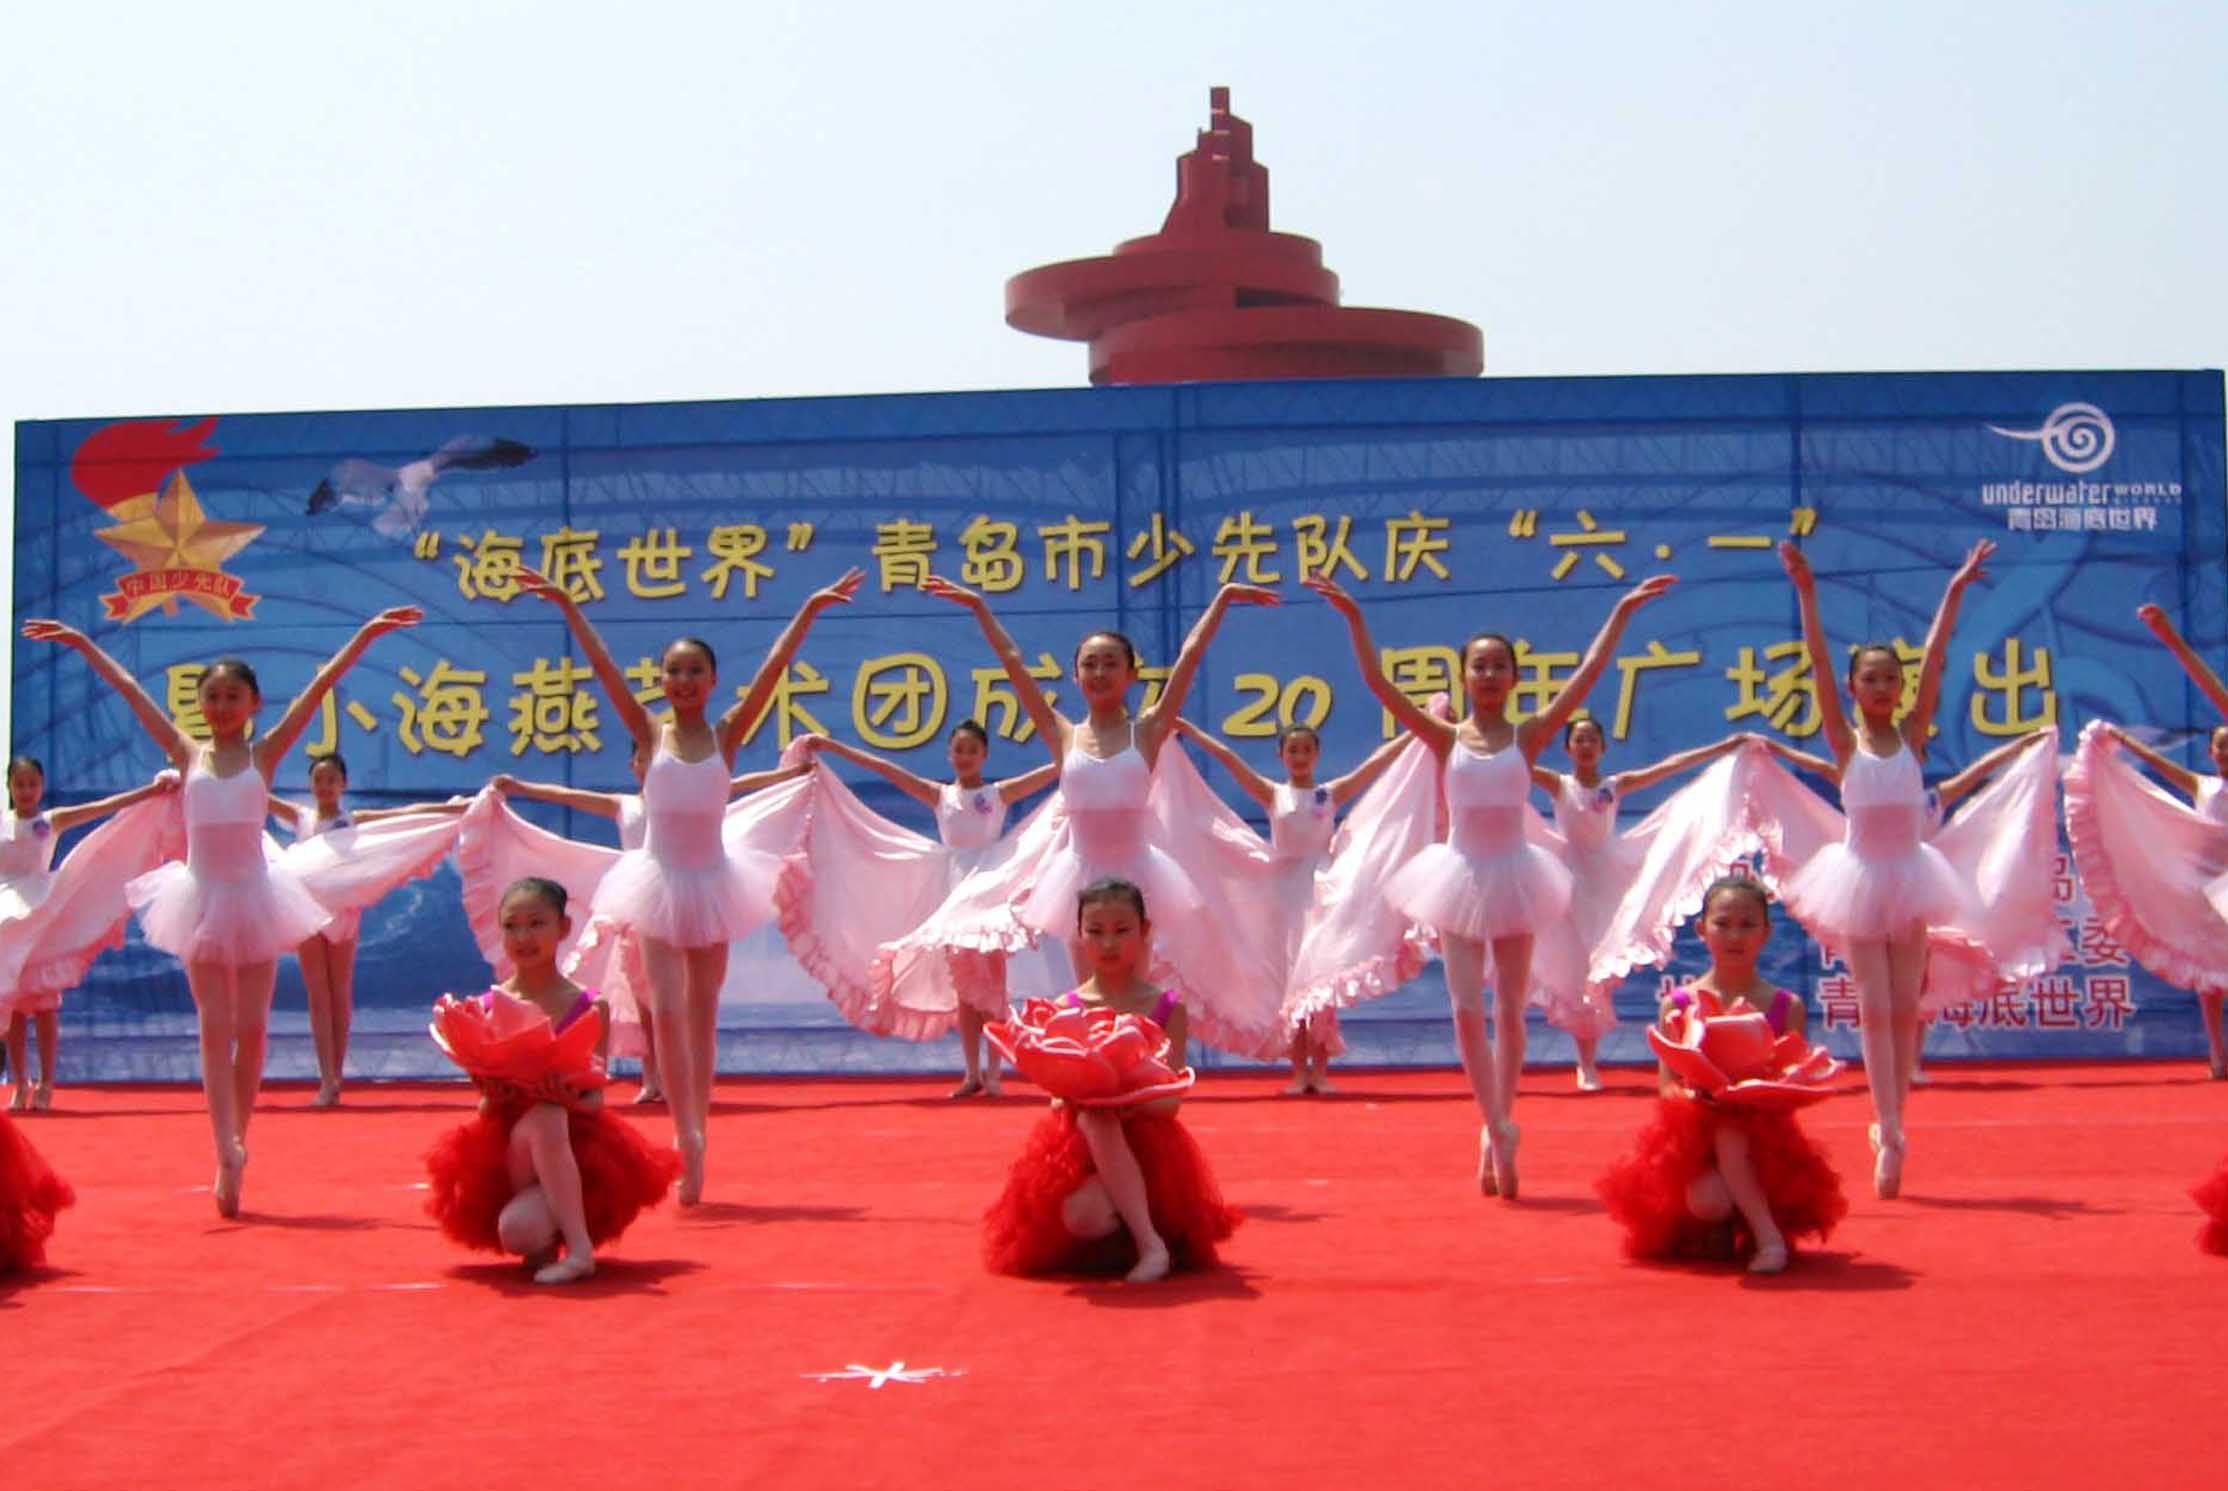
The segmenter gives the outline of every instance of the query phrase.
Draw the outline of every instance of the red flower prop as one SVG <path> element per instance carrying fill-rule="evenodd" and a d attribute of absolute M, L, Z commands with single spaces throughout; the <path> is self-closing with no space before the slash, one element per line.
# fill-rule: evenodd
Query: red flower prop
<path fill-rule="evenodd" d="M 1726 1014 L 1723 1003 L 1707 990 L 1691 989 L 1689 1003 L 1668 1015 L 1665 1024 L 1648 1030 L 1649 1043 L 1675 1078 L 1694 1092 L 1727 1106 L 1786 1111 L 1809 1105 L 1831 1095 L 1830 1083 L 1841 1068 L 1824 1047 L 1811 1045 L 1803 1037 L 1792 1033 L 1775 1037 L 1764 1013 Z"/>
<path fill-rule="evenodd" d="M 495 989 L 484 994 L 460 999 L 445 994 L 437 1001 L 429 1029 L 434 1040 L 456 1065 L 483 1087 L 534 1099 L 561 1102 L 608 1085 L 609 1080 L 596 1051 L 602 1033 L 598 1020 L 579 1018 L 560 1032 L 555 1030 L 548 1016 L 532 1003 Z"/>
<path fill-rule="evenodd" d="M 1173 1066 L 1170 1040 L 1160 1026 L 1149 1018 L 1100 1008 L 1082 1008 L 1031 998 L 1017 1018 L 984 1027 L 992 1044 L 1028 1078 L 1053 1096 L 1080 1106 L 1119 1107 L 1175 1096 L 1191 1088 L 1196 1076 L 1191 1068 Z"/>

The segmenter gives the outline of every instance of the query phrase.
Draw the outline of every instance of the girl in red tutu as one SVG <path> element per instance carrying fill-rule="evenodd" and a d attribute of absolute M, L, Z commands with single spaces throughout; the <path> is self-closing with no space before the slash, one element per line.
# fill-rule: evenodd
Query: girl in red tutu
<path fill-rule="evenodd" d="M 1769 904 L 1762 886 L 1746 877 L 1727 877 L 1709 888 L 1698 925 L 1712 963 L 1705 977 L 1664 999 L 1660 1023 L 1649 1035 L 1663 1061 L 1662 1098 L 1631 1152 L 1596 1183 L 1610 1213 L 1626 1230 L 1625 1251 L 1635 1259 L 1692 1256 L 1747 1257 L 1750 1273 L 1776 1273 L 1788 1267 L 1791 1236 L 1827 1237 L 1847 1210 L 1838 1175 L 1796 1124 L 1792 1109 L 1828 1095 L 1837 1064 L 1804 1039 L 1805 1009 L 1799 997 L 1763 982 L 1756 965 L 1770 934 Z"/>
<path fill-rule="evenodd" d="M 1205 1267 L 1216 1264 L 1216 1245 L 1232 1234 L 1242 1214 L 1225 1203 L 1203 1155 L 1175 1114 L 1194 1073 L 1180 1063 L 1188 1022 L 1178 995 L 1144 982 L 1151 929 L 1140 889 L 1126 881 L 1101 878 L 1078 896 L 1077 933 L 1091 975 L 1058 1002 L 1031 1000 L 1019 1018 L 986 1027 L 992 1043 L 1028 1077 L 1054 1093 L 1052 1107 L 1033 1129 L 999 1199 L 986 1214 L 985 1261 L 993 1271 L 1021 1274 L 1121 1272 L 1131 1282 L 1158 1280 L 1176 1266 Z"/>
<path fill-rule="evenodd" d="M 46 1242 L 53 1232 L 57 1213 L 74 1204 L 75 1194 L 67 1182 L 59 1177 L 11 1119 L 0 1113 L 0 1276 L 44 1264 Z"/>
<path fill-rule="evenodd" d="M 2224 1158 L 2211 1176 L 2192 1191 L 2192 1195 L 2206 1215 L 2206 1221 L 2197 1236 L 2201 1250 L 2228 1257 L 2228 1158 Z"/>
<path fill-rule="evenodd" d="M 652 1146 L 602 1104 L 610 1016 L 605 1002 L 566 979 L 556 968 L 557 951 L 570 930 L 564 889 L 553 881 L 527 877 L 508 887 L 501 902 L 501 932 L 515 973 L 482 996 L 461 1001 L 446 997 L 436 1006 L 435 1036 L 484 1091 L 476 1117 L 439 1139 L 427 1158 L 432 1193 L 426 1206 L 448 1236 L 470 1248 L 520 1254 L 539 1285 L 583 1280 L 595 1272 L 594 1246 L 617 1238 L 643 1208 L 660 1201 L 680 1173 L 680 1157 Z"/>

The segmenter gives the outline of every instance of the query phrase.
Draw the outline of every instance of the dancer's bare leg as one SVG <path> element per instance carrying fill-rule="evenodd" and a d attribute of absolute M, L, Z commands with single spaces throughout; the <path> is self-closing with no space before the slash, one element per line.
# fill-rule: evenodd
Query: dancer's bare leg
<path fill-rule="evenodd" d="M 238 1084 L 235 1072 L 235 1005 L 231 965 L 200 961 L 186 966 L 189 989 L 196 1004 L 202 1086 L 208 1108 L 217 1167 L 213 1190 L 219 1215 L 237 1217 L 245 1155 L 237 1114 Z"/>
<path fill-rule="evenodd" d="M 1732 1202 L 1747 1223 L 1756 1248 L 1748 1270 L 1755 1273 L 1775 1273 L 1786 1269 L 1789 1254 L 1786 1241 L 1771 1211 L 1768 1199 L 1753 1164 L 1748 1136 L 1736 1123 L 1720 1122 L 1714 1138 L 1718 1174 Z"/>
<path fill-rule="evenodd" d="M 334 1055 L 334 1025 L 332 980 L 330 962 L 331 945 L 321 933 L 313 933 L 298 945 L 296 952 L 305 987 L 320 1084 L 312 1104 L 321 1107 L 330 1106 L 337 1100 L 338 1070 Z"/>
<path fill-rule="evenodd" d="M 332 1037 L 333 1059 L 330 1080 L 335 1104 L 344 1081 L 353 1021 L 353 992 L 358 946 L 357 938 L 328 943 L 328 961 L 332 1006 Z"/>
<path fill-rule="evenodd" d="M 962 1081 L 948 1095 L 953 1098 L 964 1098 L 983 1091 L 984 1085 L 981 1070 L 982 1029 L 986 1021 L 981 1013 L 962 1001 L 958 1008 L 958 1027 L 961 1041 L 964 1073 Z"/>
<path fill-rule="evenodd" d="M 1526 933 L 1494 940 L 1492 947 L 1495 1020 L 1496 1095 L 1500 1104 L 1493 1128 L 1493 1155 L 1501 1197 L 1514 1200 L 1518 1194 L 1516 1156 L 1520 1132 L 1513 1120 L 1513 1108 L 1526 1052 L 1525 1016 L 1533 945 L 1533 935 Z"/>
<path fill-rule="evenodd" d="M 1876 1118 L 1870 1133 L 1875 1156 L 1874 1190 L 1883 1199 L 1891 1199 L 1899 1192 L 1904 1140 L 1902 1063 L 1895 1032 L 1895 1003 L 1890 943 L 1880 940 L 1852 942 L 1846 949 L 1846 959 L 1859 996 L 1860 1039 L 1865 1075 Z"/>
<path fill-rule="evenodd" d="M 1133 1282 L 1154 1281 L 1167 1275 L 1172 1262 L 1166 1244 L 1153 1226 L 1144 1176 L 1126 1137 L 1120 1116 L 1107 1110 L 1077 1109 L 1076 1123 L 1090 1150 L 1097 1176 L 1135 1242 L 1140 1259 L 1127 1276 Z"/>
<path fill-rule="evenodd" d="M 533 1276 L 538 1284 L 560 1284 L 588 1278 L 595 1270 L 595 1259 L 585 1220 L 581 1178 L 570 1141 L 568 1112 L 559 1105 L 544 1103 L 531 1108 L 513 1128 L 512 1144 L 525 1143 L 534 1176 L 565 1245 L 566 1257 L 540 1266 Z"/>
<path fill-rule="evenodd" d="M 6 1034 L 7 1058 L 10 1072 L 14 1075 L 15 1091 L 10 1105 L 11 1111 L 22 1112 L 29 1110 L 32 1096 L 32 1083 L 27 1060 L 28 1017 L 20 1012 L 13 1012 L 9 1018 Z"/>
<path fill-rule="evenodd" d="M 2224 1040 L 2223 1027 L 2223 1009 L 2224 991 L 2220 989 L 2200 990 L 2197 997 L 2208 1044 L 2209 1066 L 2212 1077 L 2216 1079 L 2228 1079 L 2228 1040 Z"/>
<path fill-rule="evenodd" d="M 1478 1176 L 1481 1191 L 1490 1196 L 1499 1190 L 1493 1137 L 1495 1116 L 1498 1111 L 1493 1047 L 1488 1035 L 1484 1003 L 1485 949 L 1482 943 L 1443 931 L 1440 935 L 1443 970 L 1461 1062 L 1481 1117 Z"/>
<path fill-rule="evenodd" d="M 1580 1090 L 1589 1092 L 1600 1091 L 1603 1086 L 1597 1063 L 1599 1038 L 1595 1036 L 1579 1036 L 1574 1038 L 1577 1053 L 1576 1084 Z"/>
<path fill-rule="evenodd" d="M 682 1159 L 683 1173 L 678 1193 L 680 1204 L 693 1207 L 701 1197 L 703 1178 L 703 1142 L 694 1087 L 696 1065 L 690 1054 L 692 1040 L 688 1014 L 683 951 L 659 939 L 642 939 L 643 960 L 649 983 L 646 1013 L 654 1026 L 675 1134 L 675 1147 Z"/>
<path fill-rule="evenodd" d="M 33 1016 L 40 1064 L 40 1078 L 34 1102 L 36 1108 L 42 1110 L 51 1108 L 57 1073 L 59 1022 L 57 1010 L 43 1010 Z"/>
<path fill-rule="evenodd" d="M 718 1039 L 718 1004 L 730 954 L 727 943 L 684 949 L 689 1018 L 689 1056 L 694 1064 L 693 1079 L 696 1129 L 700 1153 L 708 1144 L 709 1117 L 715 1088 Z M 702 1177 L 699 1173 L 698 1188 L 701 1193 Z M 671 1066 L 673 1058 L 669 1054 L 666 1065 Z"/>
<path fill-rule="evenodd" d="M 1292 1070 L 1292 1080 L 1284 1090 L 1284 1095 L 1293 1096 L 1305 1095 L 1310 1089 L 1310 1044 L 1305 1024 L 1295 1026 L 1289 1048 L 1289 1058 Z"/>
<path fill-rule="evenodd" d="M 1898 1060 L 1896 1071 L 1899 1081 L 1897 1138 L 1895 1159 L 1896 1185 L 1899 1190 L 1902 1166 L 1908 1147 L 1907 1121 L 1913 1080 L 1925 1027 L 1920 1010 L 1927 959 L 1926 928 L 1916 925 L 1888 945 L 1894 1035 Z"/>
<path fill-rule="evenodd" d="M 498 1242 L 507 1251 L 521 1255 L 529 1271 L 537 1271 L 556 1259 L 561 1235 L 554 1212 L 535 1178 L 532 1150 L 528 1137 L 515 1126 L 509 1138 L 506 1156 L 508 1177 L 514 1194 L 497 1217 Z"/>

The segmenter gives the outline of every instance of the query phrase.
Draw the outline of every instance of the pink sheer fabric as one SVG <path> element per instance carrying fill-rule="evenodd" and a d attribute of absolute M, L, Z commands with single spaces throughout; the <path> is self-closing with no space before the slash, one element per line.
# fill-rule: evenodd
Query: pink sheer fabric
<path fill-rule="evenodd" d="M 1410 741 L 1376 782 L 1353 803 L 1333 842 L 1331 862 L 1316 880 L 1315 911 L 1291 966 L 1285 1012 L 1287 1021 L 1307 1020 L 1322 1012 L 1346 1009 L 1392 992 L 1419 974 L 1433 955 L 1429 929 L 1417 926 L 1385 899 L 1384 887 L 1395 871 L 1440 837 L 1439 761 L 1421 739 Z"/>
<path fill-rule="evenodd" d="M 124 892 L 127 882 L 185 854 L 182 800 L 174 793 L 144 800 L 115 814 L 92 829 L 47 879 L 39 903 L 0 922 L 0 1015 L 57 1009 L 64 993 L 78 984 L 102 951 L 121 946 L 130 909 Z"/>
<path fill-rule="evenodd" d="M 2228 988 L 2228 926 L 2217 894 L 2228 871 L 2228 823 L 2179 799 L 2145 776 L 2102 720 L 2086 725 L 2063 777 L 2067 835 L 2084 890 L 2106 929 L 2138 962 L 2165 981 L 2194 990 Z M 2224 800 L 2218 787 L 2208 781 L 2204 801 L 2216 813 Z"/>
<path fill-rule="evenodd" d="M 325 936 L 342 941 L 356 936 L 358 916 L 404 882 L 431 874 L 455 847 L 462 823 L 459 814 L 410 814 L 310 833 L 283 849 L 278 858 L 336 918 L 325 930 Z"/>

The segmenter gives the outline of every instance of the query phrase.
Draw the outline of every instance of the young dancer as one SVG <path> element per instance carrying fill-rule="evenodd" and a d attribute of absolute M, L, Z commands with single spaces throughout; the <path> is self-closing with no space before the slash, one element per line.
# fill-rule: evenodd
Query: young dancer
<path fill-rule="evenodd" d="M 0 1112 L 0 1276 L 44 1265 L 46 1245 L 54 1230 L 57 1214 L 75 1203 L 74 1189 L 58 1175 L 12 1119 Z"/>
<path fill-rule="evenodd" d="M 1385 743 L 1348 773 L 1321 784 L 1316 780 L 1321 752 L 1320 734 L 1311 725 L 1288 725 L 1276 736 L 1276 753 L 1286 775 L 1276 783 L 1253 771 L 1230 747 L 1186 718 L 1177 720 L 1178 731 L 1204 749 L 1268 815 L 1272 905 L 1277 925 L 1271 944 L 1278 955 L 1279 999 L 1291 996 L 1290 978 L 1315 903 L 1317 875 L 1330 861 L 1340 812 L 1378 779 L 1408 742 L 1401 736 Z M 1306 1019 L 1292 1021 L 1290 1054 L 1293 1076 L 1286 1095 L 1329 1094 L 1334 1090 L 1326 1075 L 1328 1061 L 1344 1047 L 1334 1010 L 1323 1009 Z"/>
<path fill-rule="evenodd" d="M 519 589 L 557 605 L 637 750 L 650 753 L 642 790 L 647 825 L 644 849 L 624 852 L 596 888 L 593 911 L 639 934 L 682 1168 L 679 1201 L 691 1207 L 701 1199 L 716 1047 L 718 1000 L 731 944 L 771 918 L 778 866 L 769 856 L 736 854 L 721 835 L 734 758 L 745 732 L 756 722 L 820 613 L 850 600 L 865 575 L 856 568 L 808 598 L 773 645 L 743 696 L 714 723 L 705 713 L 717 687 L 716 659 L 708 642 L 679 638 L 663 652 L 660 677 L 669 715 L 653 723 L 592 624 L 565 590 L 533 570 L 520 570 Z"/>
<path fill-rule="evenodd" d="M 832 754 L 878 773 L 905 794 L 933 810 L 940 841 L 949 854 L 949 887 L 953 888 L 987 865 L 1002 840 L 1009 807 L 1053 784 L 1060 774 L 1056 765 L 1045 765 L 1004 780 L 988 781 L 984 775 L 989 749 L 988 731 L 971 718 L 955 726 L 947 738 L 947 756 L 954 778 L 948 783 L 932 782 L 879 755 L 825 736 L 804 736 L 806 748 Z M 986 1065 L 982 1058 L 981 1030 L 990 1018 L 1002 1018 L 1007 1009 L 1003 977 L 997 978 L 993 1011 L 963 999 L 956 1008 L 965 1075 L 949 1096 L 1000 1095 L 1000 1064 L 994 1052 Z"/>
<path fill-rule="evenodd" d="M 352 1026 L 355 971 L 362 908 L 375 903 L 403 881 L 429 874 L 454 846 L 457 822 L 469 799 L 352 811 L 344 804 L 349 772 L 344 758 L 335 751 L 315 760 L 308 773 L 313 802 L 304 805 L 272 797 L 271 817 L 287 825 L 297 842 L 283 857 L 334 915 L 325 927 L 302 941 L 296 950 L 304 981 L 320 1080 L 311 1105 L 322 1108 L 338 1104 Z M 361 832 L 375 823 L 389 826 L 377 835 Z"/>
<path fill-rule="evenodd" d="M 1831 752 L 1848 826 L 1843 844 L 1825 846 L 1785 882 L 1782 895 L 1791 912 L 1844 959 L 1857 986 L 1866 1077 L 1874 1105 L 1875 1192 L 1885 1200 L 1898 1195 L 1907 1151 L 1904 1113 L 1918 1038 L 1922 988 L 1928 965 L 1927 928 L 1974 917 L 1977 897 L 1928 838 L 1930 819 L 1921 769 L 1939 695 L 1946 653 L 1964 591 L 1982 577 L 1995 545 L 1977 542 L 1948 582 L 1926 640 L 1915 697 L 1899 726 L 1895 717 L 1906 687 L 1903 666 L 1893 647 L 1869 643 L 1858 648 L 1848 666 L 1847 683 L 1858 721 L 1852 725 L 1835 690 L 1821 685 L 1816 691 L 1822 733 Z M 1833 656 L 1820 617 L 1815 580 L 1807 557 L 1791 542 L 1781 543 L 1780 556 L 1796 592 L 1812 675 L 1822 681 L 1833 676 Z"/>
<path fill-rule="evenodd" d="M 1086 978 L 1058 1002 L 1031 1001 L 1019 1019 L 989 1026 L 990 1037 L 1019 1068 L 1053 1093 L 1053 1105 L 1032 1131 L 1000 1197 L 986 1215 L 985 1261 L 993 1271 L 1022 1274 L 1122 1272 L 1131 1283 L 1161 1279 L 1174 1267 L 1208 1267 L 1216 1262 L 1216 1245 L 1231 1236 L 1243 1215 L 1225 1202 L 1203 1154 L 1175 1114 L 1193 1073 L 1180 1065 L 1188 1016 L 1179 994 L 1147 982 L 1152 930 L 1141 891 L 1129 882 L 1106 878 L 1086 886 L 1076 898 L 1076 940 L 1089 967 Z"/>
<path fill-rule="evenodd" d="M 46 780 L 43 765 L 31 756 L 17 756 L 7 764 L 8 810 L 0 820 L 0 944 L 27 944 L 14 958 L 0 957 L 0 1020 L 5 1022 L 8 1066 L 15 1079 L 12 1111 L 46 1110 L 52 1106 L 58 1046 L 58 1013 L 65 991 L 76 984 L 104 939 L 79 938 L 77 947 L 33 953 L 47 919 L 46 904 L 58 877 L 51 867 L 59 837 L 76 826 L 117 813 L 147 799 L 177 790 L 177 774 L 165 771 L 147 785 L 89 803 L 49 810 L 42 809 Z M 34 1091 L 27 1051 L 28 1035 L 35 1025 L 40 1076 Z M 125 869 L 96 845 L 93 855 L 113 877 Z M 107 925 L 114 926 L 125 912 L 119 896 Z M 87 853 L 83 844 L 71 858 Z"/>
<path fill-rule="evenodd" d="M 1478 1179 L 1483 1192 L 1516 1198 L 1518 1129 L 1511 1116 L 1524 1050 L 1524 1011 L 1532 981 L 1535 935 L 1564 920 L 1571 897 L 1571 874 L 1553 852 L 1525 839 L 1532 763 L 1561 729 L 1608 665 L 1633 612 L 1668 591 L 1674 577 L 1654 576 L 1622 595 L 1576 671 L 1547 707 L 1518 726 L 1507 719 L 1509 697 L 1517 680 L 1515 644 L 1497 633 L 1481 633 L 1467 640 L 1460 655 L 1470 717 L 1458 727 L 1434 716 L 1393 686 L 1380 669 L 1378 652 L 1358 603 L 1328 575 L 1304 581 L 1345 618 L 1363 680 L 1386 708 L 1442 762 L 1448 838 L 1426 846 L 1391 875 L 1383 894 L 1411 922 L 1438 932 L 1460 1056 L 1482 1117 Z M 1498 1045 L 1488 1038 L 1483 994 L 1490 953 Z M 1566 939 L 1573 962 L 1580 958 L 1574 936 Z M 1574 967 L 1557 976 L 1584 977 Z"/>
<path fill-rule="evenodd" d="M 1657 1110 L 1631 1151 L 1596 1184 L 1613 1218 L 1625 1228 L 1625 1252 L 1639 1259 L 1694 1255 L 1746 1257 L 1751 1273 L 1776 1273 L 1788 1267 L 1791 1237 L 1813 1233 L 1823 1241 L 1847 1211 L 1838 1176 L 1794 1120 L 1792 1105 L 1828 1096 L 1837 1065 L 1804 1038 L 1806 1013 L 1800 997 L 1764 982 L 1756 965 L 1772 931 L 1768 899 L 1757 881 L 1729 876 L 1708 889 L 1697 925 L 1711 963 L 1702 979 L 1664 998 L 1659 1026 L 1650 1037 L 1665 1061 Z"/>
<path fill-rule="evenodd" d="M 1607 748 L 1606 732 L 1598 720 L 1582 717 L 1566 724 L 1562 740 L 1572 768 L 1567 774 L 1534 764 L 1532 782 L 1552 796 L 1555 827 L 1565 841 L 1564 861 L 1573 878 L 1569 917 L 1590 959 L 1600 948 L 1645 859 L 1654 832 L 1618 834 L 1618 805 L 1626 796 L 1712 762 L 1756 737 L 1740 734 L 1674 754 L 1645 767 L 1603 775 L 1602 764 Z M 1598 1091 L 1603 1086 L 1596 1065 L 1600 1038 L 1617 1024 L 1612 996 L 1632 961 L 1629 957 L 1613 979 L 1584 979 L 1547 987 L 1547 1017 L 1571 1037 L 1577 1050 L 1576 1081 L 1581 1091 Z M 1719 871 L 1736 858 L 1747 837 L 1727 812 L 1720 847 L 1709 862 Z"/>
<path fill-rule="evenodd" d="M 602 1106 L 610 1019 L 607 1004 L 560 973 L 556 955 L 570 929 L 564 889 L 553 881 L 529 877 L 512 884 L 502 896 L 502 930 L 514 974 L 484 994 L 461 1002 L 446 997 L 436 1005 L 435 1030 L 443 1046 L 484 1091 L 476 1117 L 443 1136 L 426 1156 L 432 1191 L 426 1206 L 448 1236 L 464 1246 L 521 1255 L 537 1284 L 576 1283 L 595 1273 L 595 1246 L 617 1239 L 641 1210 L 661 1200 L 681 1170 L 678 1155 L 649 1145 L 634 1128 Z"/>
<path fill-rule="evenodd" d="M 187 856 L 132 880 L 125 889 L 148 943 L 182 960 L 199 1020 L 201 1068 L 218 1161 L 213 1193 L 221 1216 L 237 1217 L 247 1156 L 246 1134 L 261 1079 L 277 957 L 328 923 L 331 915 L 294 873 L 268 862 L 263 830 L 270 778 L 331 690 L 379 635 L 419 623 L 419 608 L 401 606 L 375 615 L 321 668 L 272 728 L 250 744 L 247 734 L 262 701 L 253 668 L 238 658 L 224 657 L 209 665 L 198 682 L 198 704 L 212 737 L 205 745 L 186 736 L 120 664 L 79 631 L 55 620 L 28 620 L 23 635 L 74 649 L 125 700 L 153 740 L 182 772 Z"/>

